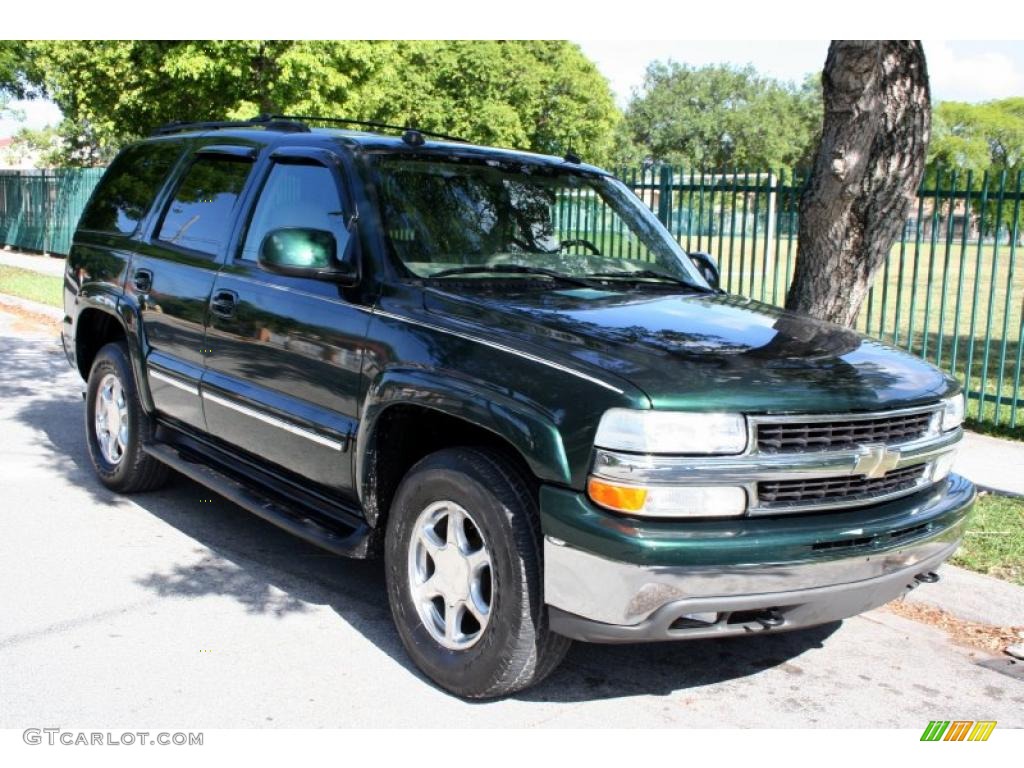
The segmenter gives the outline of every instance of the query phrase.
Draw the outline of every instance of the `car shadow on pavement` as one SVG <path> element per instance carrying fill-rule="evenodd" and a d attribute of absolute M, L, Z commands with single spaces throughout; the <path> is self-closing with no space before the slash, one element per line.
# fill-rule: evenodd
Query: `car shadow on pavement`
<path fill-rule="evenodd" d="M 323 604 L 417 678 L 429 683 L 407 658 L 390 618 L 381 562 L 344 559 L 322 551 L 269 524 L 188 479 L 178 475 L 161 491 L 132 496 L 131 501 L 195 542 L 188 559 L 137 579 L 138 584 L 165 598 L 227 597 L 235 600 L 249 612 L 280 617 Z M 803 674 L 795 660 L 804 652 L 817 647 L 841 625 L 836 624 L 753 639 L 739 638 L 668 643 L 620 645 L 575 644 L 558 670 L 542 684 L 514 696 L 517 700 L 543 702 L 578 702 L 641 695 L 663 695 L 755 674 L 778 665 L 795 676 Z M 13 417 L 45 435 L 39 444 L 51 468 L 88 493 L 100 509 L 122 498 L 104 488 L 92 473 L 82 430 L 83 410 L 80 380 L 68 371 L 61 355 L 59 360 L 26 360 L 15 377 L 0 370 L 0 396 L 29 396 Z M 25 379 L 51 381 L 56 377 L 66 377 L 67 386 L 58 387 L 59 394 L 42 395 L 23 384 Z M 26 341 L 0 337 L 0 355 L 15 354 Z"/>
<path fill-rule="evenodd" d="M 525 701 L 552 702 L 579 702 L 643 695 L 667 695 L 735 679 L 748 677 L 777 666 L 797 679 L 804 673 L 797 660 L 806 651 L 822 647 L 823 642 L 842 625 L 840 621 L 817 627 L 750 638 L 742 637 L 639 644 L 609 645 L 574 643 L 563 664 L 541 685 L 518 694 L 515 698 Z"/>

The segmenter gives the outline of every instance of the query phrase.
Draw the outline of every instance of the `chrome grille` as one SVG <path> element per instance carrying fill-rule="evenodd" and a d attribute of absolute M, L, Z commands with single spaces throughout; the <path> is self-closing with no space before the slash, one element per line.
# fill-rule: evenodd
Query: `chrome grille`
<path fill-rule="evenodd" d="M 840 417 L 828 420 L 758 421 L 756 439 L 758 450 L 763 453 L 779 453 L 842 450 L 870 444 L 890 445 L 904 443 L 923 438 L 928 433 L 935 410 L 922 411 L 859 419 L 844 419 Z"/>
<path fill-rule="evenodd" d="M 765 509 L 810 506 L 840 502 L 848 504 L 861 500 L 868 503 L 879 497 L 911 489 L 922 483 L 928 464 L 919 464 L 893 470 L 879 478 L 868 478 L 863 475 L 797 480 L 762 481 L 757 484 L 758 499 L 761 507 Z"/>

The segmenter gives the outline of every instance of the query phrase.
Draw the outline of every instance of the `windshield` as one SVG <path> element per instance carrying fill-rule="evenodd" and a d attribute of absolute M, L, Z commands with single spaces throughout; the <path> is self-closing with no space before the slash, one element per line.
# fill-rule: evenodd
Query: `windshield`
<path fill-rule="evenodd" d="M 700 289 L 708 287 L 677 243 L 650 212 L 621 182 L 605 177 L 527 163 L 430 158 L 383 154 L 372 157 L 386 239 L 393 255 L 412 276 L 421 278 L 444 277 L 520 279 L 540 275 L 555 278 L 631 279 L 640 282 L 659 279 Z"/>

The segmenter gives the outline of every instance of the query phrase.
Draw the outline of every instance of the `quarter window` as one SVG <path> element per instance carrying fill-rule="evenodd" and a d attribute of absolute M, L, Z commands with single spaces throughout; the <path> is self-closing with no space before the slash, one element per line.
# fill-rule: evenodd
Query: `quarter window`
<path fill-rule="evenodd" d="M 127 149 L 116 158 L 98 185 L 80 222 L 81 229 L 125 235 L 133 235 L 182 151 L 182 143 L 161 141 L 136 145 Z"/>
<path fill-rule="evenodd" d="M 235 206 L 252 166 L 250 161 L 225 157 L 200 157 L 192 165 L 181 182 L 162 220 L 157 238 L 161 241 L 210 255 L 217 255 L 229 235 Z"/>

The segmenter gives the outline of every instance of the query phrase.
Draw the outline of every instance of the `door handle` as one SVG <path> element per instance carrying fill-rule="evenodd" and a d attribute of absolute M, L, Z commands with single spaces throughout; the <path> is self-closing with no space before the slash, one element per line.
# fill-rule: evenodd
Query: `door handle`
<path fill-rule="evenodd" d="M 238 300 L 238 296 L 234 291 L 224 290 L 219 290 L 214 292 L 210 304 L 211 311 L 220 317 L 229 318 L 233 316 Z"/>
<path fill-rule="evenodd" d="M 133 281 L 136 290 L 142 293 L 147 293 L 151 290 L 153 281 L 153 274 L 151 270 L 147 269 L 139 269 L 134 272 Z"/>

